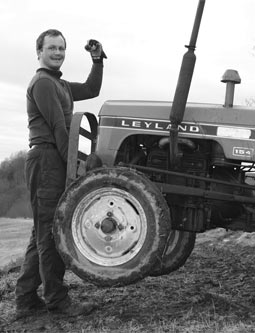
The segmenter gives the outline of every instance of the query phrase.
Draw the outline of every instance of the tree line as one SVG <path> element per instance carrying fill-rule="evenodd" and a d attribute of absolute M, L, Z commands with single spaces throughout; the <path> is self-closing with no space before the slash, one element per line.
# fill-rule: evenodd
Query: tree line
<path fill-rule="evenodd" d="M 19 217 L 32 218 L 32 211 L 30 205 L 28 188 L 27 190 L 25 179 L 25 173 L 24 171 L 25 167 L 26 151 L 21 151 L 4 160 L 0 165 L 0 217 L 6 217 L 15 218 Z"/>

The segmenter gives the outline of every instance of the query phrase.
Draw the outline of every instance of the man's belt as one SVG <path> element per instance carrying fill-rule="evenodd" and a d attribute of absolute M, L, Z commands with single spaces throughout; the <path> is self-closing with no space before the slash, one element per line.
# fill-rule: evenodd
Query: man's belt
<path fill-rule="evenodd" d="M 33 149 L 57 149 L 57 148 L 56 144 L 52 143 L 40 143 L 36 144 L 32 144 L 29 146 Z"/>

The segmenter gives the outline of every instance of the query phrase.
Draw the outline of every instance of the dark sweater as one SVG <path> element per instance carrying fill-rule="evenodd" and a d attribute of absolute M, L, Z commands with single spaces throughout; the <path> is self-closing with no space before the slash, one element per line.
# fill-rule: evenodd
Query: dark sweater
<path fill-rule="evenodd" d="M 60 78 L 62 74 L 60 71 L 54 71 L 43 68 L 38 69 L 35 75 L 32 79 L 27 90 L 27 104 L 28 122 L 30 147 L 42 143 L 50 143 L 55 144 L 63 160 L 67 161 L 68 143 L 68 137 L 73 111 L 73 102 L 92 98 L 98 96 L 101 88 L 103 71 L 103 64 L 93 64 L 91 71 L 85 83 L 79 83 L 69 82 Z"/>

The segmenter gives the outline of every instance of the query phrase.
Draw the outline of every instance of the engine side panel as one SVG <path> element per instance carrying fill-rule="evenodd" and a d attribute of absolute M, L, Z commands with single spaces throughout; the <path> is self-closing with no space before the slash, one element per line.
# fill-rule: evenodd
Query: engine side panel
<path fill-rule="evenodd" d="M 179 127 L 179 137 L 208 140 L 212 140 L 216 142 L 221 146 L 225 156 L 227 159 L 251 162 L 255 162 L 255 130 L 251 126 L 244 127 L 233 125 L 227 125 L 219 123 L 209 123 L 194 121 L 184 121 Z M 170 124 L 169 120 L 149 119 L 134 117 L 123 117 L 101 116 L 99 124 L 99 134 L 97 144 L 97 150 L 100 154 L 103 154 L 109 163 L 109 158 L 106 158 L 106 150 L 111 150 L 110 154 L 114 151 L 118 150 L 122 142 L 127 136 L 142 133 L 145 135 L 158 135 L 169 136 L 169 128 Z"/>

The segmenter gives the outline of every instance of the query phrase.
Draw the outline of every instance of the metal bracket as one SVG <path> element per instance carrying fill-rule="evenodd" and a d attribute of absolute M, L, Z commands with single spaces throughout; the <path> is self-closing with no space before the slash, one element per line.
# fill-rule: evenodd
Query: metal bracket
<path fill-rule="evenodd" d="M 73 115 L 69 135 L 68 155 L 67 164 L 66 187 L 77 178 L 77 173 L 80 161 L 86 161 L 88 154 L 79 151 L 79 137 L 80 135 L 90 141 L 90 153 L 95 151 L 97 132 L 98 122 L 96 117 L 94 114 L 87 112 L 78 112 Z M 81 123 L 84 116 L 88 119 L 89 128 L 85 128 L 81 127 Z"/>

